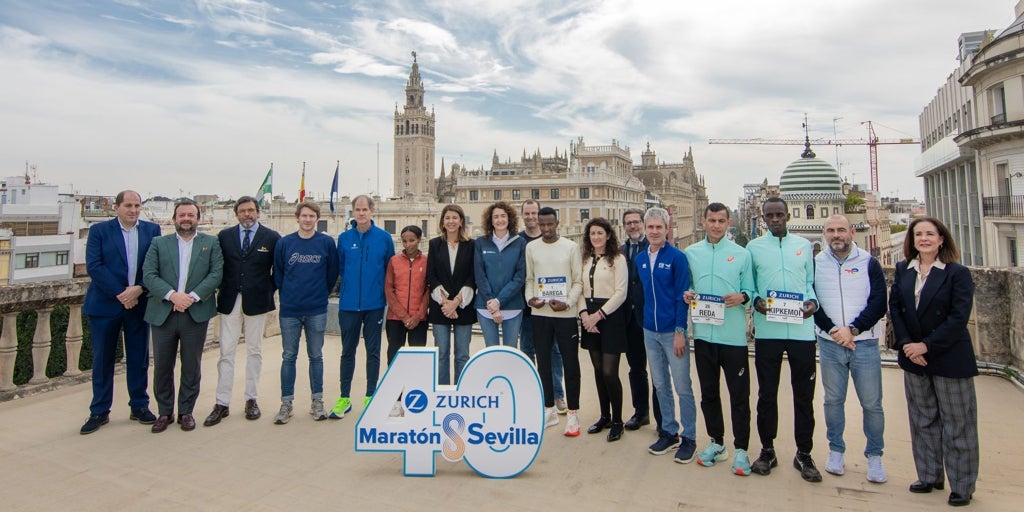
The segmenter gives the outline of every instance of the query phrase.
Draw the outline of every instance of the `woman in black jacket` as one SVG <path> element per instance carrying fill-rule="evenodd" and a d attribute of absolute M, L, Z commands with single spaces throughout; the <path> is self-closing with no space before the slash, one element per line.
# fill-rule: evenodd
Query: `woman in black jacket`
<path fill-rule="evenodd" d="M 889 302 L 900 365 L 903 369 L 913 452 L 918 480 L 910 486 L 910 492 L 925 493 L 944 488 L 943 468 L 949 478 L 951 490 L 948 503 L 954 507 L 970 504 L 978 472 L 979 458 L 976 397 L 973 377 L 979 373 L 967 324 L 972 309 L 974 287 L 969 270 L 958 263 L 959 255 L 949 229 L 938 218 L 917 218 L 910 224 L 904 246 L 905 260 L 897 264 Z"/>
<path fill-rule="evenodd" d="M 472 325 L 476 320 L 476 312 L 472 307 L 475 287 L 474 270 L 474 244 L 467 234 L 464 210 L 457 205 L 449 204 L 443 208 L 439 222 L 440 236 L 431 239 L 428 246 L 427 283 L 430 293 L 428 320 L 432 325 L 434 340 L 439 352 L 439 384 L 448 384 L 456 382 L 469 358 Z M 455 380 L 451 374 L 451 349 L 452 333 L 455 340 Z"/>

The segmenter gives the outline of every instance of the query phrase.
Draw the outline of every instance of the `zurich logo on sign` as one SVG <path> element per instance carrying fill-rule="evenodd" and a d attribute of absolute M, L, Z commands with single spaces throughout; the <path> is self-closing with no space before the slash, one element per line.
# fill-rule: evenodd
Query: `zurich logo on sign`
<path fill-rule="evenodd" d="M 420 390 L 414 390 L 407 393 L 404 402 L 406 410 L 412 413 L 421 413 L 427 408 L 428 400 L 426 394 Z"/>

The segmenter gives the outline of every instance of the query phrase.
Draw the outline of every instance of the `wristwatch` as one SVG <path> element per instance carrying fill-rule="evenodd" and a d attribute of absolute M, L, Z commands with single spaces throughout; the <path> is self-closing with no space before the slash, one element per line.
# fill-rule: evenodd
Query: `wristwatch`
<path fill-rule="evenodd" d="M 851 333 L 853 336 L 857 336 L 861 333 L 860 329 L 859 329 L 851 324 L 849 326 Z"/>
<path fill-rule="evenodd" d="M 685 328 L 676 326 L 674 332 L 677 334 L 685 334 Z"/>

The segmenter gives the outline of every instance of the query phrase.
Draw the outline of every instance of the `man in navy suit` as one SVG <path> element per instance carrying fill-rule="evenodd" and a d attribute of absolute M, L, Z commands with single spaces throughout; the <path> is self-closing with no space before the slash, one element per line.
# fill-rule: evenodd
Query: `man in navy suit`
<path fill-rule="evenodd" d="M 205 426 L 215 425 L 228 416 L 234 378 L 234 362 L 240 332 L 244 332 L 246 356 L 245 417 L 250 420 L 257 420 L 262 415 L 257 403 L 257 393 L 262 360 L 261 344 L 264 334 L 267 313 L 275 309 L 274 294 L 276 287 L 272 272 L 276 244 L 281 237 L 277 232 L 258 223 L 260 211 L 258 201 L 252 196 L 242 196 L 236 202 L 234 208 L 239 224 L 219 231 L 218 238 L 224 260 L 223 277 L 217 296 L 217 310 L 220 315 L 220 358 L 218 364 L 218 382 L 214 409 L 204 421 Z"/>
<path fill-rule="evenodd" d="M 127 383 L 129 394 L 130 419 L 151 425 L 157 419 L 149 409 L 148 382 L 149 350 L 149 326 L 144 320 L 146 305 L 142 277 L 143 261 L 153 238 L 160 236 L 160 227 L 154 223 L 138 220 L 142 198 L 136 191 L 126 190 L 117 194 L 115 201 L 116 218 L 92 226 L 87 239 L 86 263 L 91 282 L 86 295 L 83 310 L 89 321 L 93 356 L 92 371 L 93 396 L 89 419 L 81 428 L 80 434 L 93 433 L 109 421 L 109 413 L 113 399 L 113 379 L 116 347 L 123 328 Z"/>

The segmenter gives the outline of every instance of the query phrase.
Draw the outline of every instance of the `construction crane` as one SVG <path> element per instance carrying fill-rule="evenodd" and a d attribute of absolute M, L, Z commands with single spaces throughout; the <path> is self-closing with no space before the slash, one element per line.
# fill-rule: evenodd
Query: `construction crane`
<path fill-rule="evenodd" d="M 878 173 L 877 145 L 920 144 L 920 140 L 913 138 L 885 139 L 879 139 L 874 130 L 872 121 L 865 121 L 860 124 L 866 124 L 868 129 L 868 139 L 817 139 L 812 142 L 807 134 L 806 115 L 804 125 L 805 131 L 805 139 L 765 139 L 761 138 L 745 139 L 709 139 L 709 144 L 744 144 L 767 145 L 804 145 L 808 147 L 812 145 L 831 145 L 835 146 L 856 145 L 865 145 L 869 147 L 871 187 L 874 192 L 879 192 Z"/>

